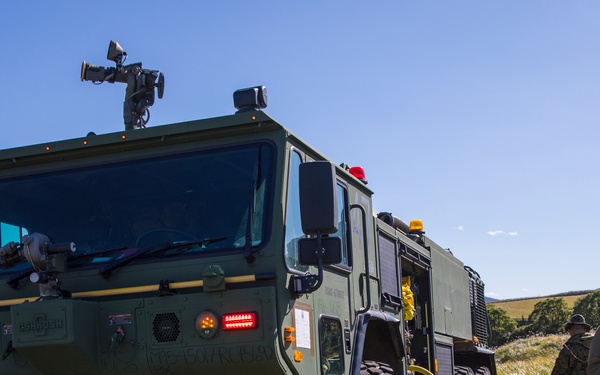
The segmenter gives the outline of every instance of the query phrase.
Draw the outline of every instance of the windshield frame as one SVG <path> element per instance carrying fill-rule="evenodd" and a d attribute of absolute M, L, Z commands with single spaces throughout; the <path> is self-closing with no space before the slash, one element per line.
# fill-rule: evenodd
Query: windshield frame
<path fill-rule="evenodd" d="M 261 251 L 271 239 L 273 210 L 276 193 L 275 188 L 277 177 L 277 148 L 273 142 L 267 139 L 260 139 L 249 142 L 243 142 L 207 147 L 196 147 L 178 151 L 166 150 L 149 155 L 145 151 L 143 156 L 137 155 L 119 155 L 100 162 L 89 159 L 81 159 L 74 165 L 64 166 L 41 172 L 14 176 L 0 177 L 0 185 L 7 183 L 30 181 L 85 172 L 89 174 L 89 170 L 104 170 L 109 171 L 114 168 L 133 166 L 139 163 L 150 165 L 155 162 L 186 160 L 190 158 L 239 151 L 257 152 L 258 156 L 246 164 L 260 166 L 261 173 L 265 175 L 262 186 L 264 197 L 260 204 L 262 209 L 260 243 L 252 246 L 252 252 Z M 116 261 L 120 258 L 129 256 L 146 248 L 143 246 L 114 244 L 105 248 L 97 248 L 90 252 L 89 256 L 81 252 L 75 252 L 72 257 L 74 261 L 69 264 L 69 268 L 94 268 L 103 266 Z M 231 246 L 211 251 L 195 251 L 209 246 L 202 244 L 189 251 L 148 253 L 141 256 L 134 262 L 154 262 L 158 259 L 186 259 L 192 257 L 217 256 L 244 253 L 244 246 L 238 247 Z M 10 268 L 0 268 L 0 278 L 5 278 L 10 275 L 23 272 L 26 268 L 20 263 Z M 217 243 L 221 241 L 205 241 L 211 238 L 188 238 L 188 240 L 210 243 Z M 251 176 L 248 182 L 248 191 L 254 188 L 255 182 Z M 250 169 L 246 174 L 253 176 L 256 172 Z M 0 247 L 10 241 L 1 239 Z M 252 198 L 248 195 L 248 207 Z M 56 240 L 60 242 L 68 239 L 61 238 Z M 12 215 L 8 213 L 9 222 Z M 15 222 L 10 225 L 20 224 Z M 214 238 L 220 238 L 215 234 Z"/>

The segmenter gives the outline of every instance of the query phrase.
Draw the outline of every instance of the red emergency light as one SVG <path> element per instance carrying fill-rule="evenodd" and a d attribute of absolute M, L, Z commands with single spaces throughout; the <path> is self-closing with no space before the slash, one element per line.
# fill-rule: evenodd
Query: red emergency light
<path fill-rule="evenodd" d="M 349 173 L 358 179 L 365 184 L 367 184 L 366 176 L 364 171 L 363 167 L 359 166 L 354 166 L 349 168 Z"/>
<path fill-rule="evenodd" d="M 224 314 L 222 317 L 222 328 L 226 331 L 237 330 L 252 329 L 257 327 L 258 321 L 256 312 L 243 312 L 241 313 L 236 313 Z"/>

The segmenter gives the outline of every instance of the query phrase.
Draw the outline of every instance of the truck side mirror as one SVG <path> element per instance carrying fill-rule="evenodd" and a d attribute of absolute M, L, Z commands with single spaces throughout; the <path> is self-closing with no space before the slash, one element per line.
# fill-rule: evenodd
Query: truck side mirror
<path fill-rule="evenodd" d="M 300 164 L 299 169 L 300 207 L 302 226 L 303 232 L 308 235 L 316 235 L 318 231 L 322 234 L 329 234 L 337 232 L 338 227 L 337 196 L 335 168 L 333 164 L 327 161 L 314 161 Z"/>
<path fill-rule="evenodd" d="M 327 161 L 314 161 L 300 164 L 299 174 L 300 206 L 302 229 L 305 234 L 313 237 L 298 240 L 299 262 L 302 264 L 318 266 L 317 275 L 308 274 L 300 276 L 292 276 L 293 291 L 298 295 L 315 291 L 319 288 L 323 280 L 323 265 L 340 263 L 342 256 L 341 238 L 337 237 L 326 237 L 322 235 L 336 233 L 338 229 L 338 210 L 336 174 L 334 165 Z"/>
<path fill-rule="evenodd" d="M 342 262 L 341 239 L 338 237 L 322 237 L 321 242 L 322 252 L 321 261 L 323 265 L 336 264 Z M 298 241 L 299 260 L 300 264 L 307 265 L 318 265 L 319 261 L 317 245 L 317 238 L 303 238 Z"/>

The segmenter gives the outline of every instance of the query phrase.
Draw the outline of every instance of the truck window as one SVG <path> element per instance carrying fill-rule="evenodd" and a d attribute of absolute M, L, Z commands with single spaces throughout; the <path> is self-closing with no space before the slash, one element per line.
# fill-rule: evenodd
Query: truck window
<path fill-rule="evenodd" d="M 188 248 L 154 254 L 155 259 L 167 257 L 242 252 L 248 238 L 252 247 L 261 246 L 266 240 L 270 226 L 266 224 L 272 204 L 273 150 L 269 142 L 247 145 L 183 153 L 116 163 L 91 166 L 0 180 L 0 222 L 18 223 L 32 232 L 44 233 L 54 242 L 76 242 L 78 258 L 84 253 L 103 254 L 78 260 L 76 265 L 90 265 L 109 261 L 135 249 L 155 246 L 159 244 L 195 241 L 195 245 Z M 4 225 L 2 229 L 2 246 L 15 237 L 17 229 Z"/>
<path fill-rule="evenodd" d="M 344 374 L 344 360 L 342 332 L 342 328 L 340 320 L 332 317 L 322 316 L 320 319 L 320 330 L 319 334 L 321 357 L 322 375 L 340 375 Z"/>
<path fill-rule="evenodd" d="M 304 237 L 301 224 L 299 196 L 299 166 L 302 162 L 301 157 L 297 152 L 291 151 L 288 181 L 286 220 L 285 251 L 285 258 L 286 264 L 289 269 L 303 272 L 308 271 L 308 267 L 299 263 L 297 243 L 299 239 Z M 338 183 L 337 189 L 338 195 L 338 231 L 330 236 L 339 236 L 342 240 L 342 262 L 337 265 L 347 268 L 351 266 L 349 256 L 347 236 L 348 220 L 347 211 L 348 203 L 346 187 Z"/>
<path fill-rule="evenodd" d="M 19 226 L 3 222 L 0 222 L 0 246 L 6 245 L 10 242 L 20 243 L 23 236 L 30 234 L 27 229 Z M 23 261 L 18 264 L 16 264 L 10 269 L 0 267 L 0 278 L 4 273 L 18 272 L 30 267 L 28 262 Z"/>
<path fill-rule="evenodd" d="M 22 236 L 27 235 L 28 231 L 24 228 L 19 227 L 19 226 L 6 223 L 0 221 L 0 243 L 5 244 L 9 242 L 15 242 L 20 243 Z"/>
<path fill-rule="evenodd" d="M 298 247 L 297 243 L 299 239 L 304 237 L 301 224 L 299 196 L 299 166 L 302 162 L 301 157 L 297 152 L 292 151 L 290 157 L 287 198 L 285 245 L 285 258 L 286 264 L 289 269 L 304 272 L 308 271 L 308 266 L 300 264 L 298 258 Z"/>
<path fill-rule="evenodd" d="M 347 211 L 348 204 L 347 191 L 346 187 L 338 183 L 337 187 L 338 205 L 338 230 L 333 236 L 341 237 L 342 243 L 342 262 L 338 265 L 342 266 L 347 267 L 351 266 L 351 260 L 349 256 L 348 241 L 347 242 L 348 234 L 348 209 Z"/>

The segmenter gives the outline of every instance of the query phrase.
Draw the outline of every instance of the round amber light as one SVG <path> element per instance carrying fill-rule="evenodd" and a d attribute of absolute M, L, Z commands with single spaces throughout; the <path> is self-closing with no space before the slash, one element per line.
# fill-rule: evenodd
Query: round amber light
<path fill-rule="evenodd" d="M 198 315 L 195 321 L 195 325 L 201 337 L 205 338 L 209 338 L 213 337 L 216 333 L 218 328 L 218 320 L 215 314 L 209 311 L 205 311 Z"/>

